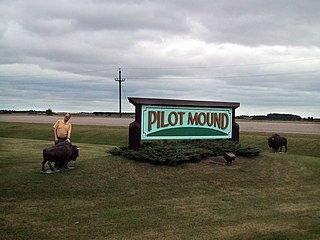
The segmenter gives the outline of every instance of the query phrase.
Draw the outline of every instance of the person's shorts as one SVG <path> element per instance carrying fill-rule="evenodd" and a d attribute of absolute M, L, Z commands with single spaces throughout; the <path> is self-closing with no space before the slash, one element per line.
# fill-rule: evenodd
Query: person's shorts
<path fill-rule="evenodd" d="M 58 142 L 55 144 L 66 141 L 68 139 L 66 138 L 59 138 L 58 136 Z"/>

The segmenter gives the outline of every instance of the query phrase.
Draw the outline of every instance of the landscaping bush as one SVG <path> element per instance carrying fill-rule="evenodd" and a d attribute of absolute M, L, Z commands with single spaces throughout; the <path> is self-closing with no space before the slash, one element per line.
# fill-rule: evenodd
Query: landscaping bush
<path fill-rule="evenodd" d="M 240 144 L 236 142 L 228 140 L 191 140 L 187 141 L 171 141 L 149 142 L 144 142 L 138 150 L 132 150 L 127 147 L 116 148 L 110 151 L 111 154 L 116 155 L 120 155 L 130 159 L 156 164 L 174 166 L 178 164 L 189 162 L 196 162 L 201 160 L 210 156 L 217 156 L 222 155 L 227 152 L 233 152 L 237 156 L 251 157 L 259 155 L 260 151 L 259 149 L 251 147 L 244 147 Z"/>

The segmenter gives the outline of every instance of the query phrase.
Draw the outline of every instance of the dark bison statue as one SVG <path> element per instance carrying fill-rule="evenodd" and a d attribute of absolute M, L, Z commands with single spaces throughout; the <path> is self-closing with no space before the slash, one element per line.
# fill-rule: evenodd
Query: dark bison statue
<path fill-rule="evenodd" d="M 79 148 L 75 145 L 73 145 L 67 141 L 66 141 L 59 143 L 51 147 L 43 149 L 42 171 L 45 172 L 45 165 L 47 161 L 51 171 L 52 171 L 56 170 L 52 167 L 51 163 L 53 162 L 55 163 L 55 167 L 67 169 L 68 168 L 68 164 L 71 160 L 75 161 L 79 155 Z"/>
<path fill-rule="evenodd" d="M 285 147 L 285 152 L 287 152 L 287 139 L 284 137 L 282 137 L 278 134 L 272 134 L 268 139 L 268 144 L 271 149 L 272 147 L 273 152 L 277 152 L 279 150 L 280 153 L 282 151 L 282 147 Z M 280 147 L 280 151 L 279 149 Z"/>

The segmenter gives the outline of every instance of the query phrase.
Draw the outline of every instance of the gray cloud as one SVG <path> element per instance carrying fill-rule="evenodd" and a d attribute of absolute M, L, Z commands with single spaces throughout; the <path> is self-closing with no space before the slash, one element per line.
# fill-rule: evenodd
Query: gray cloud
<path fill-rule="evenodd" d="M 143 97 L 170 98 L 225 101 L 234 101 L 242 103 L 236 114 L 265 114 L 269 112 L 289 112 L 306 116 L 320 117 L 319 81 L 320 73 L 319 19 L 320 2 L 315 0 L 306 2 L 285 0 L 275 1 L 255 1 L 251 0 L 223 1 L 185 1 L 178 0 L 168 1 L 51 1 L 31 0 L 27 1 L 0 1 L 0 86 L 2 90 L 0 97 L 0 109 L 46 109 L 50 107 L 55 111 L 118 111 L 118 86 L 114 79 L 118 76 L 118 68 L 121 67 L 126 80 L 123 84 L 123 110 L 128 111 L 134 110 L 125 98 L 130 96 Z"/>

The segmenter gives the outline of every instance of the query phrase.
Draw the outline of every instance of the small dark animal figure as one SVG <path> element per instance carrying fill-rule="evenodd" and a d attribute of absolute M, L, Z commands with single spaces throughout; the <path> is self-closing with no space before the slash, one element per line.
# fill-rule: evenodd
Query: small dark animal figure
<path fill-rule="evenodd" d="M 287 139 L 284 137 L 279 136 L 281 135 L 276 134 L 272 134 L 271 137 L 268 138 L 268 144 L 271 149 L 272 147 L 273 152 L 277 152 L 279 150 L 281 153 L 283 145 L 285 148 L 285 152 L 287 152 Z M 280 148 L 280 150 L 278 149 Z"/>
<path fill-rule="evenodd" d="M 51 164 L 53 161 L 58 168 L 63 168 L 67 169 L 68 168 L 68 164 L 71 160 L 75 161 L 77 157 L 79 157 L 79 148 L 75 145 L 73 145 L 67 141 L 65 141 L 48 148 L 43 149 L 43 154 L 42 171 L 44 172 L 46 171 L 44 167 L 47 161 L 51 171 L 55 170 L 52 166 Z"/>
<path fill-rule="evenodd" d="M 232 165 L 232 163 L 235 159 L 236 157 L 232 152 L 228 152 L 224 154 L 224 159 L 228 162 L 225 164 L 229 165 Z"/>

